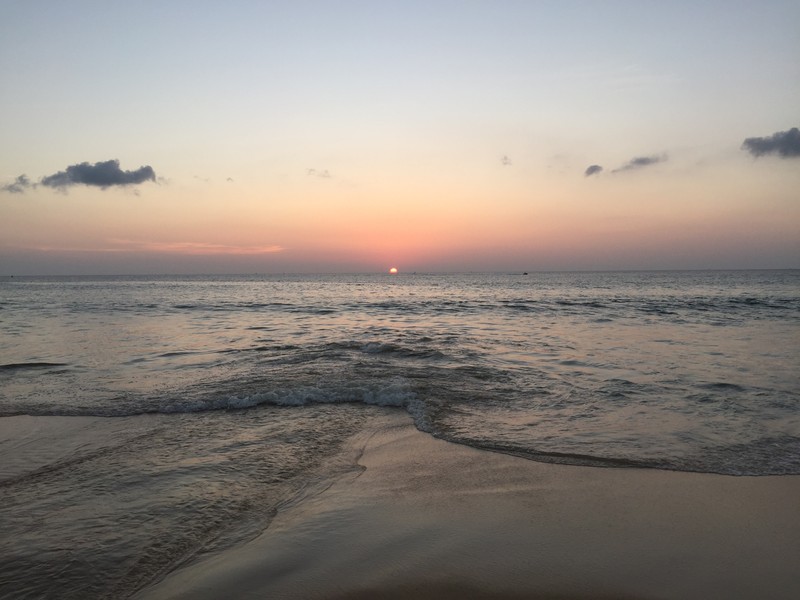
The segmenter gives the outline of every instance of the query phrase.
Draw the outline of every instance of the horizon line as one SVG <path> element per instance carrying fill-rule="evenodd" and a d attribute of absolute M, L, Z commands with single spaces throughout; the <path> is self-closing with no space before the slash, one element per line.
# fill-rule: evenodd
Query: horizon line
<path fill-rule="evenodd" d="M 240 277 L 267 276 L 341 276 L 364 275 L 385 275 L 389 277 L 396 277 L 404 275 L 478 275 L 482 274 L 515 275 L 566 273 L 631 273 L 730 272 L 769 271 L 798 271 L 800 267 L 754 267 L 738 268 L 726 267 L 722 268 L 711 267 L 707 268 L 622 268 L 600 269 L 534 269 L 526 271 L 517 269 L 513 270 L 479 270 L 427 271 L 423 270 L 407 271 L 400 270 L 392 275 L 388 270 L 382 271 L 298 271 L 260 272 L 180 273 L 176 272 L 164 273 L 81 273 L 59 274 L 0 274 L 0 280 L 19 278 L 48 278 L 133 277 Z"/>

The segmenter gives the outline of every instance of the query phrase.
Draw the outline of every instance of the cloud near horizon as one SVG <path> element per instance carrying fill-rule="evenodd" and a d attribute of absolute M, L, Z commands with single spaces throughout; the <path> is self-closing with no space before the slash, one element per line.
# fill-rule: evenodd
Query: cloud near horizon
<path fill-rule="evenodd" d="M 787 158 L 800 157 L 800 130 L 796 127 L 786 131 L 775 132 L 772 136 L 746 138 L 741 147 L 755 157 L 758 157 L 771 154 L 776 154 L 783 158 Z"/>
<path fill-rule="evenodd" d="M 116 239 L 107 239 L 102 246 L 93 247 L 89 246 L 53 246 L 49 245 L 21 246 L 17 248 L 42 252 L 49 252 L 70 253 L 68 252 L 111 254 L 124 253 L 158 253 L 188 255 L 253 255 L 268 254 L 284 252 L 286 248 L 279 245 L 265 245 L 253 246 L 218 244 L 202 242 L 165 242 L 142 240 Z"/>
<path fill-rule="evenodd" d="M 120 168 L 119 160 L 113 159 L 108 161 L 98 162 L 93 165 L 87 162 L 68 166 L 65 170 L 41 178 L 40 184 L 48 187 L 64 189 L 74 185 L 84 185 L 108 189 L 108 187 L 137 185 L 149 181 L 156 182 L 156 173 L 151 166 L 143 166 L 133 171 L 125 171 Z"/>
<path fill-rule="evenodd" d="M 180 254 L 203 255 L 223 254 L 230 255 L 251 255 L 283 252 L 285 248 L 278 245 L 245 246 L 235 245 L 216 244 L 201 242 L 161 242 L 116 239 L 108 240 L 116 246 L 105 251 L 123 252 L 127 251 L 162 252 Z"/>

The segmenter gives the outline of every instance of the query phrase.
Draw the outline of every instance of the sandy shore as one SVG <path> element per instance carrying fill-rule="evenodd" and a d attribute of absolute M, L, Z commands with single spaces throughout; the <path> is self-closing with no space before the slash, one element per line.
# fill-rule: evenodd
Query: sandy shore
<path fill-rule="evenodd" d="M 355 447 L 363 447 L 362 472 L 345 477 L 320 494 L 285 508 L 261 536 L 245 544 L 186 566 L 136 596 L 141 599 L 370 598 L 800 598 L 800 476 L 745 478 L 648 470 L 604 469 L 550 465 L 450 444 L 414 430 L 405 414 L 388 411 L 379 428 L 354 440 Z"/>

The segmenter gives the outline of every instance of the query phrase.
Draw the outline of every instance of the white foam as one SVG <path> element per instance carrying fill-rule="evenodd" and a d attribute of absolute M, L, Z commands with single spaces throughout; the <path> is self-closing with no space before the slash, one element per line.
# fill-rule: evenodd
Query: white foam
<path fill-rule="evenodd" d="M 199 410 L 228 409 L 242 409 L 264 404 L 280 406 L 301 406 L 311 404 L 356 403 L 393 407 L 407 407 L 418 398 L 408 381 L 398 376 L 390 379 L 379 381 L 352 382 L 340 385 L 308 386 L 290 389 L 282 389 L 239 395 L 231 395 L 217 400 L 204 407 L 191 407 Z M 190 408 L 183 404 L 182 410 Z"/>

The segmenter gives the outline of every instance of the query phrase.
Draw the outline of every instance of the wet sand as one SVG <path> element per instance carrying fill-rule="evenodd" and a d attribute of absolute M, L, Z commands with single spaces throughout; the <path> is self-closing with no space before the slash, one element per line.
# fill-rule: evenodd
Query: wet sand
<path fill-rule="evenodd" d="M 414 429 L 406 415 L 388 410 L 377 427 L 352 440 L 362 469 L 340 479 L 323 492 L 284 508 L 261 536 L 247 543 L 185 566 L 139 594 L 139 599 L 381 598 L 800 598 L 800 503 L 800 477 L 737 477 L 632 469 L 605 469 L 543 464 L 439 441 Z"/>

